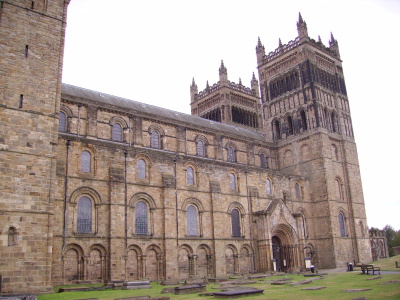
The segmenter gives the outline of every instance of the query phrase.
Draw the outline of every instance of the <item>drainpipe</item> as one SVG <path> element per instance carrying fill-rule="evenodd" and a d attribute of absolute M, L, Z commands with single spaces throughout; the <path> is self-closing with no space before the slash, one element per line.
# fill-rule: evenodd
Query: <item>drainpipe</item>
<path fill-rule="evenodd" d="M 80 116 L 81 114 L 80 109 L 82 105 L 80 104 L 78 104 L 78 118 L 77 133 L 78 138 L 80 135 L 80 120 L 81 120 Z"/>
<path fill-rule="evenodd" d="M 68 191 L 68 170 L 69 156 L 70 142 L 71 141 L 67 140 L 66 145 L 66 156 L 65 171 L 65 175 L 64 194 L 64 211 L 63 230 L 63 236 L 62 253 L 65 249 L 66 245 L 66 241 L 67 221 L 67 211 Z"/>
<path fill-rule="evenodd" d="M 127 249 L 128 245 L 128 221 L 127 217 L 128 213 L 128 206 L 127 187 L 127 150 L 124 150 L 124 158 L 125 162 L 124 169 L 124 184 L 125 210 L 125 246 Z"/>
<path fill-rule="evenodd" d="M 177 191 L 178 193 L 177 182 L 177 158 L 175 157 L 173 158 L 174 164 L 174 174 L 175 192 L 175 203 L 176 217 L 175 215 L 176 223 L 176 240 L 177 250 L 179 246 L 178 236 L 179 232 L 178 227 L 179 226 L 178 221 L 178 198 Z"/>

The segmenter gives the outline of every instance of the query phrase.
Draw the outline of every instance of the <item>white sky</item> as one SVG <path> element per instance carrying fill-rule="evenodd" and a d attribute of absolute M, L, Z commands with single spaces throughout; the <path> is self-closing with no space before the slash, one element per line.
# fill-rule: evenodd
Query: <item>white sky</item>
<path fill-rule="evenodd" d="M 194 77 L 200 91 L 205 89 L 207 79 L 211 85 L 218 81 L 218 70 L 222 58 L 228 70 L 228 79 L 237 83 L 240 77 L 244 85 L 249 86 L 253 71 L 258 78 L 255 49 L 259 36 L 267 52 L 277 49 L 279 37 L 284 44 L 297 37 L 296 23 L 300 11 L 308 27 L 309 37 L 317 39 L 320 34 L 323 44 L 328 45 L 331 31 L 338 41 L 345 75 L 360 163 L 369 226 L 381 228 L 388 224 L 400 230 L 400 164 L 398 147 L 400 102 L 398 90 L 400 83 L 400 61 L 399 57 L 400 41 L 398 34 L 400 27 L 400 0 L 317 0 L 313 1 L 289 0 L 248 0 L 244 1 L 226 0 L 147 0 L 72 0 L 69 6 L 63 77 L 63 82 L 190 114 L 190 85 Z"/>

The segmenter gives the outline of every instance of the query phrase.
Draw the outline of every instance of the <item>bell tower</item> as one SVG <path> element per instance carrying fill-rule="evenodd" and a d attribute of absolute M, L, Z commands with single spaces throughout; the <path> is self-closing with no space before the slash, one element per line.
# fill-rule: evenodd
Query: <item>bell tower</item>
<path fill-rule="evenodd" d="M 309 37 L 306 23 L 300 14 L 297 24 L 298 36 L 286 44 L 279 42 L 279 46 L 272 52 L 265 54 L 264 46 L 259 38 L 256 49 L 266 136 L 268 140 L 275 143 L 279 153 L 280 170 L 289 174 L 301 175 L 309 179 L 312 203 L 300 203 L 308 214 L 309 228 L 314 228 L 314 232 L 310 232 L 307 243 L 319 253 L 319 268 L 330 268 L 344 265 L 346 261 L 370 261 L 370 254 L 366 218 L 356 146 L 354 139 L 351 117 L 342 64 L 337 40 L 332 35 L 328 46 Z"/>
<path fill-rule="evenodd" d="M 35 293 L 51 291 L 52 233 L 54 192 L 59 108 L 61 92 L 61 80 L 67 7 L 70 0 L 37 0 L 33 1 L 9 0 L 0 0 L 0 53 L 2 70 L 0 74 L 0 100 L 1 104 L 0 115 L 0 177 L 0 254 L 1 273 L 3 278 L 2 293 Z"/>
<path fill-rule="evenodd" d="M 257 131 L 262 131 L 262 115 L 260 101 L 258 81 L 253 73 L 250 88 L 243 85 L 240 78 L 238 84 L 228 80 L 228 72 L 222 60 L 219 71 L 219 82 L 210 86 L 207 80 L 206 88 L 202 91 L 198 92 L 197 86 L 193 78 L 193 80 L 190 88 L 191 92 L 191 107 L 192 115 L 196 115 L 210 120 L 229 124 L 246 128 Z"/>

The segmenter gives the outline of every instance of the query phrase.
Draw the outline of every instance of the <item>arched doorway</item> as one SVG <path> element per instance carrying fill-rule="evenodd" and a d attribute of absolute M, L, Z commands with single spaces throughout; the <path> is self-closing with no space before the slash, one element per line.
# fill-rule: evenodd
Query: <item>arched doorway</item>
<path fill-rule="evenodd" d="M 304 248 L 299 245 L 296 233 L 292 227 L 287 224 L 278 224 L 274 229 L 272 233 L 271 243 L 272 249 L 272 257 L 276 267 L 275 270 L 279 272 L 291 272 L 300 268 L 303 261 L 302 254 L 303 256 L 302 249 Z"/>
<path fill-rule="evenodd" d="M 273 260 L 275 264 L 274 269 L 279 272 L 282 272 L 283 270 L 283 262 L 281 252 L 281 241 L 278 236 L 273 236 L 272 239 L 272 244 Z"/>

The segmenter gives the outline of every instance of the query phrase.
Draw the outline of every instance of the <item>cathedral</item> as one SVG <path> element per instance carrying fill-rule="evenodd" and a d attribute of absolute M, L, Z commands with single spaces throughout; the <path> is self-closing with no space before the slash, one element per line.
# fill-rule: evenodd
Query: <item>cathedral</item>
<path fill-rule="evenodd" d="M 152 281 L 180 280 L 277 271 L 290 272 L 305 270 L 312 264 L 317 268 L 345 267 L 347 262 L 371 262 L 371 250 L 358 159 L 338 42 L 332 34 L 328 45 L 309 37 L 305 20 L 299 15 L 297 23 L 298 35 L 291 41 L 267 52 L 261 40 L 255 41 L 255 57 L 258 73 L 253 75 L 250 85 L 228 81 L 228 67 L 223 62 L 212 71 L 219 72 L 219 81 L 199 90 L 194 78 L 190 87 L 190 115 L 63 83 L 61 79 L 68 0 L 45 1 L 0 0 L 1 97 L 0 118 L 0 267 L 2 293 L 49 292 L 53 285 L 122 280 L 129 281 L 146 278 Z"/>

